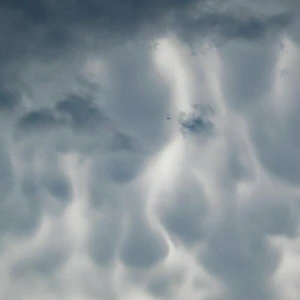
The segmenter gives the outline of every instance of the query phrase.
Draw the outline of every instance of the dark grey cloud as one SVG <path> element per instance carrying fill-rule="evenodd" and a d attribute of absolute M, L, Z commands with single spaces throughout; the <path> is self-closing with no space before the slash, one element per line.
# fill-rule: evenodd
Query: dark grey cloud
<path fill-rule="evenodd" d="M 296 99 L 298 94 L 297 87 L 294 83 L 295 74 L 289 74 L 289 80 L 280 77 L 281 84 L 286 87 L 286 92 L 281 96 L 277 96 L 276 93 L 272 93 L 278 71 L 276 65 L 276 61 L 283 55 L 288 55 L 280 48 L 280 40 L 277 39 L 273 40 L 267 40 L 256 44 L 231 42 L 221 50 L 224 59 L 223 63 L 226 70 L 226 74 L 224 74 L 224 82 L 225 99 L 230 106 L 241 114 L 246 120 L 249 126 L 250 136 L 254 144 L 254 149 L 260 161 L 267 171 L 284 181 L 291 184 L 297 184 L 299 176 L 299 165 L 297 157 L 298 147 L 298 127 L 297 116 L 299 109 Z M 279 104 L 274 104 L 278 101 L 282 101 L 287 103 L 281 114 L 278 114 Z M 284 82 L 290 82 L 289 86 Z"/>
<path fill-rule="evenodd" d="M 114 16 L 118 19 L 115 25 L 116 26 L 129 23 L 127 26 L 142 22 L 141 18 L 144 17 L 152 18 L 163 13 L 168 9 L 184 7 L 188 4 L 195 3 L 195 1 L 191 0 L 186 3 L 184 1 L 180 0 L 173 1 L 167 0 L 161 2 L 157 1 L 153 1 L 153 3 L 135 1 L 135 0 L 124 3 L 119 1 L 114 4 L 106 1 L 76 1 L 75 3 L 71 1 L 63 1 L 59 3 L 54 3 L 50 1 L 41 1 L 43 2 L 33 1 L 30 5 L 19 1 L 2 1 L 2 7 L 16 11 L 20 11 L 35 23 L 39 24 L 54 21 L 65 20 L 67 25 L 71 23 L 77 22 L 79 23 L 87 21 L 87 25 L 96 23 L 104 24 L 107 22 L 113 23 L 110 17 Z M 102 16 L 105 20 L 99 20 L 98 16 Z"/>
<path fill-rule="evenodd" d="M 7 202 L 2 204 L 1 211 L 1 229 L 3 237 L 10 236 L 17 236 L 23 238 L 30 236 L 35 232 L 40 224 L 41 220 L 41 204 L 35 199 L 26 199 L 19 195 L 16 197 L 11 197 Z"/>
<path fill-rule="evenodd" d="M 214 110 L 208 105 L 193 105 L 193 109 L 192 112 L 188 113 L 181 113 L 179 119 L 179 123 L 181 127 L 181 131 L 185 134 L 197 134 L 205 136 L 208 136 L 214 133 L 214 125 L 210 118 L 214 113 Z"/>
<path fill-rule="evenodd" d="M 57 102 L 54 108 L 46 108 L 35 111 L 31 111 L 27 113 L 23 116 L 19 122 L 19 126 L 20 130 L 27 131 L 33 130 L 50 129 L 54 126 L 65 125 L 75 129 L 76 130 L 82 130 L 86 128 L 89 131 L 97 129 L 100 124 L 101 120 L 101 115 L 99 109 L 91 100 L 82 98 L 81 96 L 72 95 L 66 99 Z"/>
<path fill-rule="evenodd" d="M 288 49 L 282 42 L 283 38 L 299 44 L 299 6 L 296 1 L 204 0 L 121 1 L 89 0 L 37 1 L 3 0 L 0 5 L 0 77 L 1 81 L 0 96 L 1 137 L 0 154 L 0 224 L 1 238 L 0 266 L 10 277 L 1 284 L 0 298 L 8 299 L 6 290 L 20 290 L 24 298 L 35 299 L 25 285 L 33 278 L 41 278 L 45 285 L 55 279 L 64 290 L 63 298 L 72 299 L 79 295 L 93 298 L 142 298 L 175 299 L 182 297 L 182 286 L 187 298 L 206 298 L 189 289 L 189 284 L 201 273 L 223 285 L 226 291 L 217 299 L 279 299 L 272 285 L 274 277 L 284 266 L 284 247 L 274 247 L 270 240 L 279 237 L 294 242 L 298 237 L 299 206 L 297 200 L 300 167 L 298 158 L 299 142 L 298 65 L 280 80 L 287 80 L 282 91 L 287 102 L 278 102 L 274 78 L 280 61 Z M 173 74 L 165 81 L 153 62 L 153 56 L 163 58 L 163 47 L 149 47 L 156 39 L 170 36 L 178 41 L 176 50 L 191 88 L 192 102 L 198 97 L 209 106 L 194 105 L 190 113 L 181 114 L 176 124 L 165 121 L 173 105 Z M 70 251 L 59 238 L 43 236 L 43 230 L 54 223 L 58 226 L 55 233 L 70 235 Z M 170 143 L 182 133 L 188 138 L 196 138 L 197 144 L 191 146 L 188 139 L 183 139 L 177 144 Z M 181 272 L 177 273 L 169 266 L 179 261 L 186 269 L 187 277 Z M 164 194 L 166 177 L 174 185 L 172 192 Z M 152 200 L 157 202 L 157 209 L 150 215 L 148 209 Z M 34 248 L 41 237 L 48 241 L 42 247 Z M 199 55 L 191 58 L 185 57 L 186 45 L 189 51 Z M 206 53 L 199 51 L 202 45 L 213 45 Z M 156 173 L 149 180 L 147 171 L 157 168 Z M 191 263 L 196 251 L 199 265 Z M 177 154 L 186 157 L 181 161 L 172 158 Z M 37 292 L 39 299 L 48 298 L 46 291 L 41 297 Z M 43 284 L 36 280 L 38 292 Z M 197 84 L 200 78 L 205 88 Z M 210 290 L 210 285 L 198 289 Z M 165 154 L 166 161 L 158 160 Z M 76 286 L 72 292 L 67 286 Z M 208 137 L 212 143 L 204 143 Z"/>
<path fill-rule="evenodd" d="M 113 262 L 114 259 L 116 259 L 117 251 L 117 243 L 120 237 L 122 226 L 122 217 L 107 213 L 107 215 L 102 218 L 94 223 L 89 240 L 89 249 L 90 257 L 99 265 L 107 265 Z"/>
<path fill-rule="evenodd" d="M 36 131 L 38 131 L 36 132 L 48 130 L 55 126 L 59 125 L 59 120 L 58 120 L 50 109 L 40 109 L 42 110 L 34 111 L 30 112 L 23 116 L 19 122 L 19 126 L 20 130 L 27 132 Z"/>
<path fill-rule="evenodd" d="M 223 84 L 225 100 L 232 108 L 243 112 L 247 110 L 251 110 L 256 104 L 258 107 L 265 96 L 266 91 L 271 88 L 273 74 L 278 52 L 280 48 L 280 41 L 277 39 L 271 41 L 265 40 L 251 44 L 249 43 L 241 43 L 237 41 L 233 41 L 222 48 L 222 52 L 224 68 L 227 72 L 223 74 Z"/>
<path fill-rule="evenodd" d="M 249 124 L 249 129 L 251 138 L 254 143 L 256 153 L 261 162 L 268 171 L 285 181 L 294 184 L 298 184 L 299 166 L 297 157 L 298 147 L 298 126 L 297 117 L 299 109 L 296 98 L 298 93 L 297 87 L 294 83 L 295 73 L 290 73 L 288 82 L 291 83 L 286 87 L 287 79 L 279 78 L 286 90 L 285 95 L 279 96 L 272 94 L 276 72 L 276 62 L 279 57 L 284 54 L 280 48 L 280 43 L 276 39 L 275 44 L 271 42 L 267 42 L 253 45 L 249 44 L 236 44 L 234 43 L 225 50 L 224 61 L 227 73 L 224 77 L 225 95 L 229 105 L 243 115 Z M 277 101 L 282 101 L 286 102 L 286 107 L 282 109 L 282 113 L 278 115 L 279 104 L 273 104 Z M 231 87 L 226 90 L 226 86 Z"/>
<path fill-rule="evenodd" d="M 247 39 L 260 38 L 271 32 L 287 27 L 295 13 L 290 13 L 295 6 L 289 5 L 285 11 L 277 13 L 262 13 L 259 7 L 249 7 L 232 3 L 226 1 L 222 4 L 217 1 L 192 0 L 184 1 L 180 0 L 172 1 L 168 0 L 162 1 L 115 1 L 111 3 L 107 1 L 64 1 L 56 2 L 45 0 L 41 1 L 31 1 L 30 5 L 19 1 L 1 1 L 1 16 L 5 23 L 0 43 L 4 46 L 1 62 L 7 67 L 7 60 L 10 66 L 16 62 L 21 63 L 24 58 L 37 60 L 50 61 L 57 60 L 71 53 L 78 57 L 83 50 L 88 51 L 100 47 L 109 49 L 111 45 L 117 45 L 138 35 L 148 38 L 154 38 L 173 31 L 187 41 L 203 36 L 209 37 L 214 36 L 218 39 L 224 40 L 233 39 Z M 192 16 L 196 13 L 196 17 Z"/>
<path fill-rule="evenodd" d="M 2 203 L 6 201 L 14 185 L 14 179 L 11 162 L 9 155 L 6 148 L 1 145 L 0 148 L 0 164 L 1 168 L 0 177 L 0 181 L 1 201 Z"/>
<path fill-rule="evenodd" d="M 205 231 L 204 225 L 205 223 L 205 218 L 208 210 L 206 197 L 198 181 L 194 177 L 189 174 L 182 174 L 183 178 L 181 182 L 174 188 L 173 193 L 168 197 L 167 195 L 166 199 L 161 199 L 164 203 L 159 206 L 159 214 L 163 224 L 168 231 L 186 245 L 193 245 L 199 242 L 203 236 Z"/>
<path fill-rule="evenodd" d="M 245 149 L 248 149 L 242 145 L 237 144 L 236 140 L 232 136 L 227 138 L 230 142 L 228 146 L 228 154 L 224 172 L 227 174 L 225 181 L 224 179 L 226 185 L 230 186 L 234 189 L 236 188 L 236 184 L 239 183 L 246 184 L 252 181 L 255 177 L 253 164 L 254 162 L 249 153 L 245 153 Z"/>
<path fill-rule="evenodd" d="M 156 298 L 160 298 L 162 297 L 167 299 L 172 297 L 176 292 L 176 287 L 181 284 L 184 278 L 184 272 L 176 270 L 172 270 L 168 272 L 162 272 L 153 276 L 150 279 L 147 285 L 147 288 L 151 294 L 155 296 Z"/>
<path fill-rule="evenodd" d="M 98 127 L 108 122 L 108 119 L 101 115 L 99 108 L 92 101 L 88 99 L 84 99 L 81 97 L 74 95 L 72 95 L 65 100 L 57 102 L 55 108 L 59 115 L 60 114 L 62 119 L 64 119 L 66 123 L 70 123 L 70 124 L 74 130 L 85 129 L 89 131 L 96 132 Z"/>
<path fill-rule="evenodd" d="M 3 34 L 0 42 L 4 46 L 2 54 L 2 64 L 6 58 L 17 59 L 20 63 L 23 57 L 46 60 L 54 60 L 63 56 L 70 52 L 74 55 L 83 49 L 90 51 L 89 46 L 100 45 L 107 49 L 107 41 L 113 44 L 123 41 L 141 32 L 162 33 L 156 29 L 166 29 L 164 18 L 172 12 L 177 15 L 196 2 L 195 0 L 183 1 L 154 1 L 150 3 L 146 1 L 132 1 L 128 2 L 118 1 L 112 3 L 105 1 L 67 1 L 55 2 L 44 0 L 46 1 L 31 1 L 29 5 L 19 1 L 1 1 L 1 16 L 7 26 L 3 26 Z"/>
<path fill-rule="evenodd" d="M 151 53 L 151 49 L 143 45 L 137 48 L 136 44 L 132 43 L 124 46 L 110 54 L 108 58 L 108 66 L 111 70 L 110 74 L 112 83 L 109 96 L 110 102 L 108 106 L 114 117 L 119 122 L 119 126 L 126 128 L 130 132 L 134 132 L 135 136 L 140 140 L 144 140 L 148 149 L 155 149 L 163 145 L 170 132 L 163 126 L 170 104 L 170 92 L 160 77 L 152 62 Z"/>
<path fill-rule="evenodd" d="M 47 183 L 47 187 L 51 195 L 56 198 L 64 200 L 67 199 L 69 199 L 71 194 L 70 189 L 70 187 L 68 181 L 62 177 L 60 178 L 51 178 Z"/>
<path fill-rule="evenodd" d="M 252 228 L 258 232 L 263 232 L 268 235 L 280 236 L 294 236 L 297 232 L 298 221 L 297 219 L 298 209 L 295 196 L 289 196 L 282 192 L 278 191 L 277 194 L 273 193 L 258 193 L 255 198 L 257 199 L 251 201 L 246 207 L 247 207 L 244 212 L 246 221 L 251 224 Z"/>
<path fill-rule="evenodd" d="M 223 171 L 228 175 L 222 176 L 227 190 L 222 193 L 222 210 L 216 221 L 205 227 L 205 246 L 199 252 L 199 262 L 225 286 L 226 293 L 216 299 L 250 299 L 254 296 L 258 299 L 279 299 L 272 282 L 274 273 L 282 261 L 282 253 L 271 242 L 272 237 L 279 237 L 292 238 L 297 236 L 298 221 L 297 219 L 298 213 L 297 196 L 291 191 L 286 191 L 286 186 L 274 179 L 271 186 L 267 183 L 258 185 L 248 194 L 236 193 L 237 184 L 244 182 L 252 183 L 252 177 L 238 176 L 228 173 L 234 171 L 231 164 Z M 229 148 L 231 153 L 232 149 L 232 143 Z"/>
<path fill-rule="evenodd" d="M 297 153 L 299 148 L 298 136 L 298 132 L 297 128 L 299 128 L 296 115 L 299 108 L 297 104 L 293 104 L 288 109 L 287 114 L 281 118 L 274 113 L 274 108 L 267 106 L 256 113 L 251 120 L 251 136 L 255 144 L 255 148 L 258 156 L 261 162 L 265 167 L 270 172 L 288 183 L 297 185 L 299 182 L 299 173 L 300 167 Z"/>
<path fill-rule="evenodd" d="M 40 249 L 30 254 L 32 255 L 23 259 L 23 260 L 16 263 L 10 273 L 16 278 L 21 279 L 25 276 L 31 275 L 42 276 L 51 276 L 63 266 L 67 261 L 67 251 L 56 246 L 51 246 L 44 249 Z"/>
<path fill-rule="evenodd" d="M 68 175 L 62 170 L 60 168 L 57 161 L 52 157 L 51 161 L 54 166 L 50 164 L 45 164 L 45 169 L 40 172 L 36 175 L 37 187 L 43 187 L 46 192 L 53 197 L 63 203 L 67 202 L 71 199 L 72 195 L 72 187 L 69 181 Z"/>
<path fill-rule="evenodd" d="M 200 11 L 198 16 L 192 20 L 188 19 L 183 21 L 183 26 L 179 27 L 180 34 L 183 38 L 192 43 L 196 40 L 204 36 L 211 40 L 216 46 L 220 46 L 232 40 L 240 40 L 251 41 L 260 40 L 269 35 L 276 35 L 289 25 L 293 15 L 290 11 L 281 12 L 277 14 L 268 14 L 255 10 L 254 10 L 242 5 L 231 5 L 225 1 L 224 6 L 220 5 L 220 9 L 213 6 L 209 9 L 205 9 L 204 12 Z M 196 31 L 199 34 L 195 34 Z"/>
<path fill-rule="evenodd" d="M 3 111 L 11 111 L 15 108 L 20 104 L 20 97 L 19 93 L 13 90 L 2 89 L 1 91 L 0 89 L 0 110 Z"/>
<path fill-rule="evenodd" d="M 106 165 L 107 175 L 109 178 L 116 182 L 126 182 L 135 178 L 139 173 L 140 172 L 143 165 L 143 156 L 138 153 L 132 154 L 134 153 L 126 153 L 124 154 L 116 155 L 110 159 L 108 161 Z"/>
<path fill-rule="evenodd" d="M 92 153 L 96 151 L 111 150 L 115 152 L 127 149 L 134 148 L 138 149 L 134 138 L 125 134 L 118 130 L 110 119 L 102 114 L 100 108 L 91 100 L 75 95 L 71 95 L 65 99 L 57 102 L 55 106 L 51 108 L 44 108 L 34 111 L 30 111 L 24 114 L 18 122 L 16 130 L 15 141 L 26 143 L 28 137 L 33 139 L 37 145 L 47 145 L 61 152 L 67 152 L 74 149 L 88 153 Z M 43 144 L 38 141 L 43 139 Z"/>
<path fill-rule="evenodd" d="M 121 246 L 120 252 L 120 256 L 125 265 L 135 268 L 147 269 L 153 267 L 166 257 L 168 253 L 168 247 L 167 243 L 164 238 L 159 232 L 154 230 L 146 219 L 139 216 L 135 216 L 129 220 L 129 224 L 126 235 L 125 235 L 123 244 Z"/>
<path fill-rule="evenodd" d="M 25 162 L 24 170 L 18 170 L 19 175 L 10 174 L 2 167 L 3 181 L 2 197 L 1 212 L 1 230 L 3 235 L 26 237 L 34 234 L 41 224 L 43 216 L 46 211 L 56 214 L 64 210 L 71 199 L 72 193 L 72 188 L 68 177 L 58 164 L 57 158 L 49 155 L 46 160 L 34 158 Z M 6 160 L 7 165 L 10 160 Z"/>
<path fill-rule="evenodd" d="M 272 294 L 272 290 L 268 288 L 270 278 L 276 267 L 279 261 L 279 257 L 275 250 L 269 246 L 263 234 L 244 228 L 243 223 L 238 221 L 236 216 L 230 214 L 224 217 L 220 222 L 207 241 L 207 245 L 201 257 L 201 263 L 218 278 L 220 278 L 228 290 L 228 295 L 221 296 L 221 299 L 251 299 L 254 297 L 258 299 L 274 299 L 274 295 Z"/>

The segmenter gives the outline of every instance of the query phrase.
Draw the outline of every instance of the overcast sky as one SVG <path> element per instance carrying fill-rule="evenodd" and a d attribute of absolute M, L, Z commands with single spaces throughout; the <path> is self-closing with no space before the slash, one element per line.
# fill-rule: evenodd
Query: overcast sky
<path fill-rule="evenodd" d="M 0 0 L 0 293 L 0 298 L 8 300 L 183 300 L 300 300 L 300 136 L 300 11 L 300 0 Z"/>

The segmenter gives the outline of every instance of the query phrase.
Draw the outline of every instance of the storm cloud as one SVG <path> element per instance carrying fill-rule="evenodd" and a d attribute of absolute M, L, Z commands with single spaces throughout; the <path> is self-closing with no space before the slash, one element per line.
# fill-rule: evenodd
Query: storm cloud
<path fill-rule="evenodd" d="M 0 299 L 88 299 L 171 299 L 238 300 L 299 299 L 299 183 L 300 167 L 299 110 L 299 3 L 293 0 L 241 0 L 180 0 L 126 1 L 84 0 L 40 1 L 2 0 L 0 4 L 0 126 Z"/>

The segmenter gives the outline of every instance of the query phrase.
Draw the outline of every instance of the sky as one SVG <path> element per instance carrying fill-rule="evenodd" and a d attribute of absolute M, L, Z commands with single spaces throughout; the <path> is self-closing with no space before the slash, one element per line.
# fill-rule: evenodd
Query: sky
<path fill-rule="evenodd" d="M 42 0 L 1 0 L 0 6 L 0 298 L 10 300 L 156 300 L 299 300 L 300 294 L 300 104 L 299 98 L 300 52 L 300 4 L 297 0 Z"/>

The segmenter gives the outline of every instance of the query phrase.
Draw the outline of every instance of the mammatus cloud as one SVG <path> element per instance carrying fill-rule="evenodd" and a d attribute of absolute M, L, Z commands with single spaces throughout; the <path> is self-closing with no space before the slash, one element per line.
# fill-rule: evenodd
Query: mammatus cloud
<path fill-rule="evenodd" d="M 298 281 L 300 271 L 299 252 L 299 133 L 299 91 L 297 79 L 299 74 L 299 6 L 297 1 L 176 0 L 152 1 L 21 1 L 13 0 L 0 3 L 1 33 L 0 78 L 0 195 L 0 299 L 62 299 L 88 300 L 99 299 L 151 299 L 260 300 L 276 299 L 298 300 L 300 296 Z"/>

